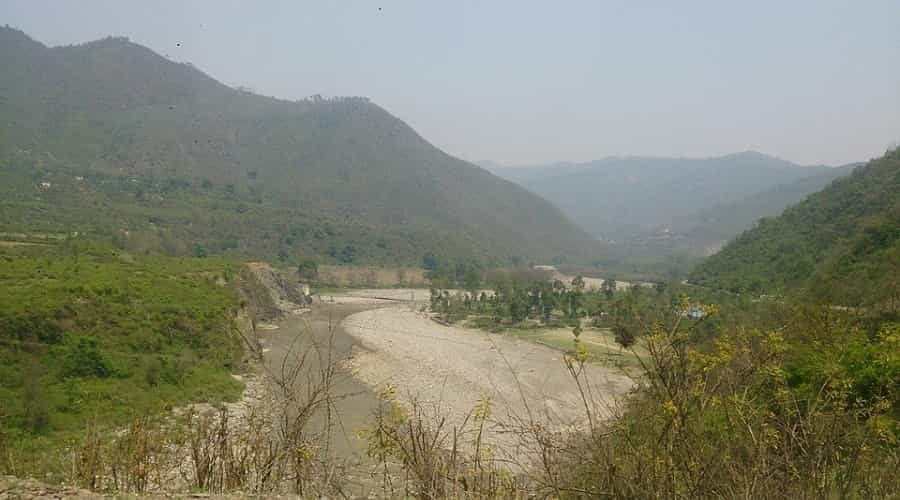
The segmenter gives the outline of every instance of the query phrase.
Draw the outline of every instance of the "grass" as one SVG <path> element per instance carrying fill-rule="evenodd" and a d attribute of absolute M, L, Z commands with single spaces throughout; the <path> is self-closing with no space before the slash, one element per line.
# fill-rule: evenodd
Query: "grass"
<path fill-rule="evenodd" d="M 591 362 L 628 369 L 637 369 L 640 365 L 634 354 L 645 356 L 644 349 L 637 344 L 634 348 L 634 352 L 624 349 L 615 342 L 612 332 L 608 329 L 601 328 L 585 327 L 580 336 L 580 341 L 589 354 Z M 537 343 L 563 351 L 570 351 L 573 347 L 573 335 L 571 329 L 563 328 L 509 328 L 503 330 L 502 334 Z"/>
<path fill-rule="evenodd" d="M 0 430 L 15 460 L 0 460 L 0 470 L 15 466 L 17 474 L 29 470 L 55 471 L 59 468 L 40 464 L 50 454 L 60 461 L 65 454 L 45 452 L 77 440 L 90 422 L 108 428 L 191 401 L 219 402 L 238 398 L 243 386 L 230 375 L 240 368 L 240 345 L 233 332 L 232 319 L 239 306 L 235 290 L 229 285 L 238 263 L 223 259 L 136 257 L 96 243 L 70 240 L 52 245 L 0 247 L 0 414 Z"/>
<path fill-rule="evenodd" d="M 523 322 L 512 326 L 497 325 L 491 318 L 484 316 L 478 316 L 464 320 L 464 326 L 488 331 L 492 333 L 505 335 L 540 344 L 562 351 L 571 351 L 574 347 L 572 328 L 543 325 L 535 321 Z M 589 326 L 586 322 L 582 322 L 582 332 L 579 338 L 590 357 L 589 361 L 607 366 L 613 366 L 629 370 L 638 370 L 640 366 L 639 358 L 644 358 L 647 354 L 645 349 L 638 343 L 630 349 L 625 349 L 615 342 L 614 336 L 609 328 L 600 328 Z M 465 319 L 461 316 L 459 320 Z"/>

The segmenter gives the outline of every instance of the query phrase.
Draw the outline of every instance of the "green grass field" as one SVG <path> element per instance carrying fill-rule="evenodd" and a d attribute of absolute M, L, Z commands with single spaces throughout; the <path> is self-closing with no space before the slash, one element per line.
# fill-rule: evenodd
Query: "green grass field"
<path fill-rule="evenodd" d="M 586 349 L 590 357 L 590 361 L 608 366 L 620 367 L 627 371 L 636 370 L 641 366 L 638 357 L 642 357 L 646 354 L 639 341 L 632 349 L 624 349 L 615 342 L 612 332 L 606 328 L 584 327 L 580 337 L 580 341 Z M 510 336 L 544 345 L 562 351 L 571 351 L 574 346 L 572 328 L 519 328 L 513 327 L 503 329 L 500 334 Z"/>
<path fill-rule="evenodd" d="M 219 259 L 135 257 L 107 246 L 74 240 L 45 245 L 0 245 L 0 434 L 0 447 L 7 446 L 7 459 L 20 470 L 27 470 L 32 460 L 36 470 L 55 470 L 38 464 L 48 449 L 66 445 L 80 438 L 89 422 L 108 428 L 123 424 L 137 416 L 154 414 L 189 401 L 217 401 L 237 399 L 243 387 L 230 374 L 240 368 L 241 347 L 234 333 L 232 319 L 240 304 L 233 286 L 228 285 L 238 266 L 235 262 Z M 60 461 L 64 454 L 53 454 Z"/>

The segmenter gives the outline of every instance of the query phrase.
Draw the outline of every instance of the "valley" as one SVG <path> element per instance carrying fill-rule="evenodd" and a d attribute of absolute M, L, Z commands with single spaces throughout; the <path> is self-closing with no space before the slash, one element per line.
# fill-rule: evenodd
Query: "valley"
<path fill-rule="evenodd" d="M 877 23 L 900 17 L 852 7 L 829 21 L 816 18 L 825 7 L 758 6 L 737 16 L 714 9 L 584 5 L 561 9 L 410 3 L 219 4 L 205 0 L 164 8 L 128 3 L 52 5 L 14 0 L 0 10 L 29 29 L 0 25 L 0 498 L 293 498 L 552 499 L 898 498 L 900 460 L 900 149 L 895 141 L 898 74 Z M 112 25 L 135 37 L 105 36 Z"/>

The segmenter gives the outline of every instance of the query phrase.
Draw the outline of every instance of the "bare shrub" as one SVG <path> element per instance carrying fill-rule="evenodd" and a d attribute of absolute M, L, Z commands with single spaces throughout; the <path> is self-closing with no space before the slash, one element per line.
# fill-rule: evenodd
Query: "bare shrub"
<path fill-rule="evenodd" d="M 103 485 L 103 479 L 105 475 L 104 465 L 106 452 L 104 438 L 93 419 L 87 426 L 83 440 L 74 448 L 73 457 L 72 479 L 76 485 L 95 491 L 100 491 Z"/>
<path fill-rule="evenodd" d="M 8 416 L 4 407 L 0 403 L 0 474 L 9 474 L 13 472 L 12 461 L 12 451 L 10 448 L 7 426 L 7 422 Z"/>
<path fill-rule="evenodd" d="M 391 496 L 400 495 L 421 498 L 508 498 L 522 496 L 525 492 L 517 478 L 502 466 L 484 440 L 485 429 L 491 414 L 490 400 L 482 399 L 459 426 L 451 426 L 439 406 L 433 408 L 414 398 L 402 403 L 397 400 L 393 388 L 388 387 L 380 392 L 380 403 L 375 412 L 372 427 L 364 432 L 368 445 L 368 453 L 381 467 L 382 489 Z"/>
<path fill-rule="evenodd" d="M 269 419 L 252 412 L 242 417 L 240 422 L 235 423 L 226 410 L 222 409 L 215 415 L 201 415 L 192 412 L 188 417 L 186 442 L 189 449 L 192 475 L 192 486 L 196 489 L 218 493 L 236 491 L 260 494 L 274 491 L 278 488 L 280 450 L 267 431 L 271 426 Z"/>
<path fill-rule="evenodd" d="M 122 435 L 117 438 L 111 451 L 112 457 L 109 463 L 109 468 L 113 483 L 112 490 L 142 493 L 147 491 L 152 482 L 159 484 L 166 465 L 166 459 L 167 449 L 165 443 L 165 437 L 158 421 L 145 417 L 139 417 L 132 422 Z"/>
<path fill-rule="evenodd" d="M 340 464 L 330 452 L 330 442 L 333 432 L 335 403 L 341 396 L 333 393 L 337 374 L 336 361 L 333 357 L 333 327 L 327 342 L 321 346 L 309 335 L 297 335 L 277 370 L 268 372 L 272 394 L 268 412 L 249 411 L 236 423 L 224 410 L 213 416 L 191 415 L 188 420 L 187 433 L 195 488 L 212 492 L 240 491 L 257 494 L 287 491 L 303 496 L 330 495 L 340 491 Z"/>

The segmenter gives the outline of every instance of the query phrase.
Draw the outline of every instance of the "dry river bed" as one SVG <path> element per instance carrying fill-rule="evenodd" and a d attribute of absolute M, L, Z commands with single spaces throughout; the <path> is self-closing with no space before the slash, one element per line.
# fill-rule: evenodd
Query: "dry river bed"
<path fill-rule="evenodd" d="M 560 352 L 542 345 L 476 330 L 439 324 L 421 309 L 428 295 L 428 290 L 357 290 L 352 292 L 319 297 L 309 313 L 299 316 L 291 316 L 277 323 L 278 329 L 264 332 L 264 355 L 268 369 L 276 373 L 297 360 L 295 353 L 314 345 L 331 345 L 330 353 L 342 369 L 336 393 L 346 395 L 335 402 L 339 424 L 333 442 L 337 454 L 345 458 L 357 457 L 361 466 L 365 461 L 365 443 L 358 433 L 371 424 L 380 391 L 391 386 L 399 404 L 408 406 L 415 399 L 430 413 L 446 417 L 445 428 L 461 427 L 479 402 L 490 401 L 491 415 L 486 440 L 498 448 L 509 444 L 509 428 L 533 423 L 559 430 L 585 425 L 584 403 Z M 589 364 L 583 378 L 593 408 L 601 418 L 634 386 L 633 382 L 616 369 Z"/>

